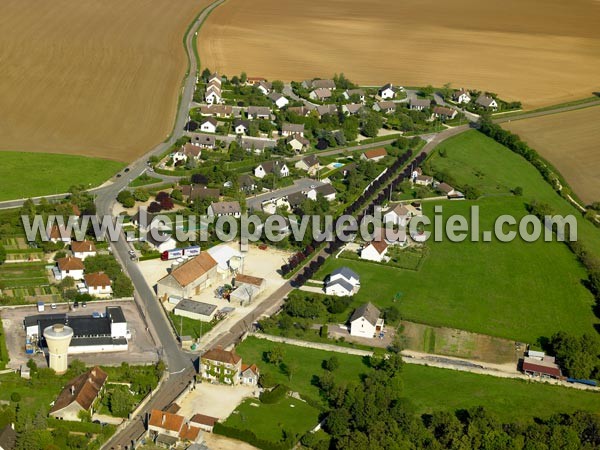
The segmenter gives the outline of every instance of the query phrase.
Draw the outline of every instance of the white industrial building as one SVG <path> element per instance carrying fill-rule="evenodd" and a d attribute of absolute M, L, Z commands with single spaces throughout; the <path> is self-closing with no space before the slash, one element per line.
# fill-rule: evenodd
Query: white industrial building
<path fill-rule="evenodd" d="M 70 316 L 66 314 L 43 314 L 24 317 L 24 326 L 27 340 L 37 345 L 41 349 L 47 349 L 47 343 L 43 336 L 44 330 L 57 324 L 73 329 L 73 334 L 68 347 L 68 355 L 99 352 L 124 351 L 128 349 L 128 339 L 130 335 L 126 319 L 120 306 L 108 306 L 103 314 Z"/>

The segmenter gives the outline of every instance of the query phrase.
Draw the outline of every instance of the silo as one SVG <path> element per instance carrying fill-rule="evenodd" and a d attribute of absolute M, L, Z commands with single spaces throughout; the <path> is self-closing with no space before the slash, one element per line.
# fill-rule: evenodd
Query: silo
<path fill-rule="evenodd" d="M 44 329 L 43 334 L 46 341 L 49 353 L 49 367 L 53 369 L 58 374 L 62 374 L 66 372 L 68 368 L 67 353 L 69 345 L 73 336 L 73 329 L 62 324 L 55 324 Z"/>

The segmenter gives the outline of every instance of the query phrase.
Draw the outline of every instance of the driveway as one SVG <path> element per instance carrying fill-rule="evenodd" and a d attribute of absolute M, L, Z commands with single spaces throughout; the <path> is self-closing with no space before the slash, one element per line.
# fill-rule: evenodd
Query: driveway
<path fill-rule="evenodd" d="M 300 178 L 302 179 L 295 180 L 293 185 L 259 195 L 249 198 L 247 198 L 246 203 L 249 209 L 256 210 L 261 210 L 263 201 L 280 198 L 287 196 L 294 193 L 310 190 L 313 187 L 324 185 L 326 183 L 306 178 Z"/>

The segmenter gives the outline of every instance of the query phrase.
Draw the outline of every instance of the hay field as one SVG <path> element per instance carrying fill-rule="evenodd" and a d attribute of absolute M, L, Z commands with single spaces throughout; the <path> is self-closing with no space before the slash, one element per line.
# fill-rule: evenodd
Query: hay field
<path fill-rule="evenodd" d="M 522 100 L 525 107 L 536 107 L 590 96 L 591 91 L 600 90 L 600 28 L 596 25 L 600 12 L 600 2 L 593 0 L 547 0 L 510 0 L 502 1 L 452 0 L 444 2 L 439 0 L 325 0 L 229 0 L 213 13 L 199 34 L 199 48 L 203 64 L 228 74 L 247 72 L 249 76 L 264 76 L 271 79 L 296 80 L 316 76 L 327 77 L 342 71 L 355 81 L 364 84 L 379 84 L 390 81 L 410 86 L 431 84 L 437 86 L 450 82 L 456 87 L 465 86 L 493 91 L 508 99 Z"/>
<path fill-rule="evenodd" d="M 0 9 L 0 150 L 19 150 L 75 154 L 101 157 L 121 161 L 131 161 L 165 139 L 173 124 L 182 79 L 188 66 L 183 44 L 183 34 L 193 19 L 210 1 L 206 0 L 63 0 L 41 1 L 1 0 Z"/>
<path fill-rule="evenodd" d="M 600 107 L 592 107 L 579 110 L 511 122 L 502 124 L 503 127 L 517 134 L 559 170 L 575 192 L 584 202 L 589 203 L 600 200 L 600 125 Z"/>

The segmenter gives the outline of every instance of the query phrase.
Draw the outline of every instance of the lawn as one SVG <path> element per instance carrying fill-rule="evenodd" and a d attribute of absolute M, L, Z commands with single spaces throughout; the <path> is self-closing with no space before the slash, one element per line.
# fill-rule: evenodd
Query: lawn
<path fill-rule="evenodd" d="M 564 199 L 559 196 L 543 179 L 534 167 L 519 156 L 493 140 L 476 131 L 470 131 L 451 138 L 440 144 L 430 159 L 431 164 L 434 169 L 448 171 L 459 184 L 468 184 L 476 187 L 483 193 L 487 195 L 510 193 L 517 185 L 523 188 L 523 202 L 534 200 L 546 203 L 552 206 L 557 214 L 567 215 L 572 214 L 578 218 L 578 236 L 596 255 L 600 256 L 600 231 L 588 221 L 583 219 L 577 209 Z M 440 157 L 439 151 L 444 151 L 447 157 Z"/>
<path fill-rule="evenodd" d="M 319 390 L 313 383 L 313 376 L 323 374 L 323 362 L 331 357 L 333 353 L 320 350 L 308 349 L 296 346 L 276 343 L 256 338 L 249 337 L 236 347 L 236 351 L 242 358 L 244 362 L 250 364 L 254 363 L 258 365 L 262 374 L 270 373 L 277 383 L 285 384 L 302 395 L 321 402 Z M 361 375 L 366 373 L 370 370 L 366 363 L 360 357 L 343 354 L 335 354 L 340 363 L 338 368 L 334 373 L 336 379 L 341 380 L 358 382 Z M 293 374 L 291 378 L 279 367 L 264 361 L 264 354 L 273 348 L 278 346 L 284 349 L 283 363 L 293 366 Z"/>
<path fill-rule="evenodd" d="M 593 297 L 581 284 L 586 274 L 566 245 L 556 242 L 543 242 L 527 243 L 517 240 L 510 243 L 490 242 L 435 242 L 431 240 L 427 243 L 430 253 L 418 271 L 404 270 L 363 261 L 329 258 L 314 278 L 322 279 L 337 267 L 348 266 L 361 276 L 361 288 L 354 298 L 353 308 L 369 300 L 381 309 L 394 304 L 400 311 L 403 319 L 438 326 L 446 326 L 535 344 L 541 336 L 548 337 L 561 329 L 577 334 L 592 330 L 597 320 L 592 313 Z M 509 197 L 484 198 L 476 203 L 480 206 L 480 229 L 493 229 L 491 224 L 499 214 L 512 214 L 518 217 L 526 213 L 521 199 Z M 445 217 L 455 214 L 468 215 L 471 202 L 442 202 Z M 424 213 L 432 217 L 434 202 L 424 204 Z"/>
<path fill-rule="evenodd" d="M 598 411 L 600 394 L 534 382 L 530 383 L 521 380 L 500 378 L 490 376 L 410 364 L 404 364 L 403 369 L 403 384 L 404 396 L 414 404 L 418 414 L 427 413 L 438 410 L 454 411 L 475 406 L 482 406 L 498 415 L 500 419 L 506 422 L 536 417 L 545 418 L 555 413 L 579 410 Z M 235 348 L 245 362 L 256 362 L 260 367 L 261 373 L 272 373 L 283 383 L 302 394 L 307 393 L 314 398 L 319 390 L 311 384 L 314 376 L 323 373 L 321 366 L 323 360 L 330 358 L 334 353 L 272 342 L 253 338 L 249 338 Z M 338 381 L 350 382 L 358 381 L 360 376 L 366 374 L 371 370 L 362 357 L 336 353 L 340 364 L 338 369 L 333 372 Z M 284 351 L 284 361 L 297 361 L 298 369 L 291 381 L 272 365 L 262 361 L 261 354 L 280 344 Z M 274 405 L 261 405 L 263 423 L 275 423 L 273 417 L 279 417 L 275 413 Z M 257 427 L 260 419 L 247 421 Z M 230 416 L 228 421 L 241 419 Z M 242 405 L 245 409 L 256 408 Z M 259 403 L 256 399 L 249 402 Z M 250 411 L 248 417 L 252 417 Z"/>
<path fill-rule="evenodd" d="M 82 185 L 86 187 L 94 187 L 100 185 L 124 167 L 125 163 L 97 158 L 68 155 L 41 153 L 13 152 L 2 152 L 2 163 L 0 167 L 0 178 L 2 182 L 0 192 L 0 201 L 64 193 L 73 185 Z M 24 183 L 23 179 L 26 174 L 31 174 Z"/>
<path fill-rule="evenodd" d="M 177 315 L 172 312 L 169 312 L 169 316 L 175 328 L 178 335 L 183 336 L 189 336 L 195 339 L 199 338 L 212 329 L 216 322 L 204 322 L 186 317 Z"/>
<path fill-rule="evenodd" d="M 139 187 L 157 183 L 161 182 L 161 178 L 151 176 L 146 173 L 144 173 L 132 181 L 129 185 L 131 187 Z"/>
<path fill-rule="evenodd" d="M 303 401 L 290 397 L 286 397 L 274 404 L 262 404 L 258 399 L 247 399 L 229 416 L 224 425 L 242 430 L 246 429 L 252 431 L 258 438 L 276 443 L 282 441 L 286 433 L 299 436 L 303 435 L 318 424 L 320 411 Z"/>
<path fill-rule="evenodd" d="M 416 365 L 407 364 L 403 366 L 404 394 L 415 406 L 418 413 L 428 413 L 438 410 L 453 410 L 482 406 L 494 413 L 504 422 L 512 422 L 522 418 L 544 418 L 559 412 L 569 413 L 578 410 L 598 411 L 600 403 L 600 393 L 594 393 L 552 385 L 511 379 L 505 379 L 489 376 Z"/>

